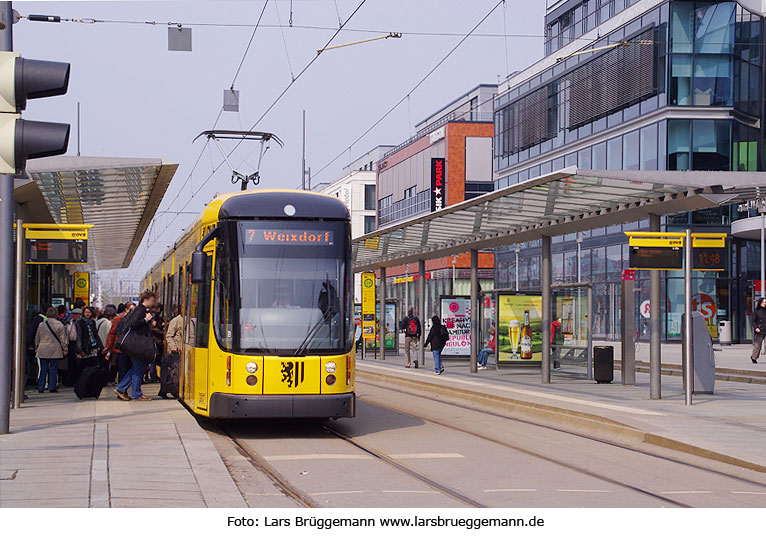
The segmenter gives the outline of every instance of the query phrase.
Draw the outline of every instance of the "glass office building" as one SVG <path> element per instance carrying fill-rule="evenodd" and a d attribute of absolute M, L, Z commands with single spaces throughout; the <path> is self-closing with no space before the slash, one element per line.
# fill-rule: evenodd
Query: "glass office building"
<path fill-rule="evenodd" d="M 495 99 L 494 171 L 497 189 L 574 165 L 581 169 L 669 171 L 763 171 L 763 20 L 760 2 L 696 2 L 641 0 L 569 0 L 549 3 L 546 19 L 546 58 L 509 78 Z M 590 282 L 594 285 L 594 335 L 600 338 L 619 338 L 620 271 L 628 266 L 628 248 L 624 231 L 648 229 L 648 220 L 553 238 L 553 283 Z M 753 336 L 749 326 L 753 280 L 759 278 L 760 254 L 758 243 L 734 237 L 727 244 L 727 269 L 723 272 L 694 272 L 695 306 L 708 317 L 712 336 L 717 337 L 717 320 L 732 320 L 735 339 L 743 341 Z M 518 276 L 520 290 L 540 287 L 540 244 L 531 243 L 498 250 L 496 258 L 496 287 L 514 288 Z M 749 215 L 738 213 L 736 205 L 662 218 L 662 229 L 730 233 L 732 220 Z M 681 272 L 663 272 L 663 339 L 680 339 L 680 316 L 684 305 Z M 638 305 L 649 298 L 648 272 L 637 273 Z M 637 329 L 648 338 L 648 321 L 638 314 Z"/>

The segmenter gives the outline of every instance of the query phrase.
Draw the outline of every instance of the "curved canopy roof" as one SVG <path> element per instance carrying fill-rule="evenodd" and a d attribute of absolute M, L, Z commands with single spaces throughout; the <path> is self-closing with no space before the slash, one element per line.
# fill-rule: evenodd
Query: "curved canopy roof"
<path fill-rule="evenodd" d="M 124 268 L 128 267 L 157 209 L 178 166 L 153 159 L 59 156 L 28 161 L 27 175 L 37 186 L 53 221 L 60 224 L 91 224 L 95 226 L 89 231 L 88 256 L 90 269 L 97 270 Z"/>
<path fill-rule="evenodd" d="M 766 172 L 599 171 L 571 167 L 488 193 L 470 200 L 369 233 L 353 240 L 354 271 L 371 270 L 466 252 L 472 249 L 483 249 L 535 240 L 544 235 L 552 236 L 645 219 L 651 214 L 664 215 L 713 207 L 755 197 L 758 191 L 766 192 Z"/>

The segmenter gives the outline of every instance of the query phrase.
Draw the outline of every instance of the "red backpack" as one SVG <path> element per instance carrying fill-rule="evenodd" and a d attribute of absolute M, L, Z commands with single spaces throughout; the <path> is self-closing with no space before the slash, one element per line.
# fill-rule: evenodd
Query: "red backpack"
<path fill-rule="evenodd" d="M 413 317 L 414 318 L 409 318 L 407 323 L 406 330 L 406 335 L 411 336 L 417 336 L 417 330 L 418 332 L 416 319 Z"/>

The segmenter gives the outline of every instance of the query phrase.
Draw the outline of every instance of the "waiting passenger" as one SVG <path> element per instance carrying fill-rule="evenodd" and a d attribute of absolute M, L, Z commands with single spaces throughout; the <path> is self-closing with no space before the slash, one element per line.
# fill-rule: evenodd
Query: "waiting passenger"
<path fill-rule="evenodd" d="M 99 365 L 98 359 L 102 351 L 103 346 L 98 336 L 98 331 L 95 320 L 95 309 L 92 307 L 86 307 L 81 318 L 75 324 L 77 335 L 77 358 L 78 356 L 76 376 L 79 377 L 83 370 L 89 367 Z"/>
<path fill-rule="evenodd" d="M 173 311 L 174 315 L 168 324 L 167 332 L 165 338 L 167 349 L 167 353 L 163 355 L 162 362 L 160 369 L 161 386 L 158 394 L 164 399 L 171 395 L 178 399 L 179 385 L 178 367 L 183 338 L 182 334 L 183 326 L 183 317 L 180 313 L 180 308 L 176 305 Z"/>
<path fill-rule="evenodd" d="M 121 313 L 112 320 L 112 326 L 107 337 L 106 346 L 105 350 L 109 358 L 110 365 L 109 380 L 113 384 L 118 380 L 122 380 L 129 372 L 131 365 L 129 357 L 122 354 L 116 347 L 118 327 L 120 323 L 135 307 L 135 303 L 129 302 L 126 304 L 120 304 L 118 311 L 122 308 Z"/>
<path fill-rule="evenodd" d="M 38 392 L 44 393 L 47 378 L 49 392 L 53 393 L 57 392 L 58 380 L 57 374 L 59 362 L 64 358 L 68 350 L 68 344 L 66 331 L 63 325 L 57 318 L 58 312 L 56 308 L 49 307 L 46 312 L 46 320 L 39 324 L 35 336 L 35 354 L 40 362 L 40 372 L 38 380 Z"/>
<path fill-rule="evenodd" d="M 67 358 L 67 374 L 63 381 L 66 386 L 74 386 L 78 378 L 79 367 L 77 362 L 78 358 L 78 337 L 76 325 L 83 313 L 82 309 L 78 308 L 73 308 L 63 321 L 66 331 L 68 343 Z"/>
<path fill-rule="evenodd" d="M 141 385 L 147 362 L 136 356 L 130 356 L 131 368 L 129 372 L 120 382 L 114 390 L 118 397 L 123 400 L 148 401 L 152 399 L 143 395 Z M 153 320 L 153 315 L 150 311 L 156 303 L 156 294 L 151 291 L 144 291 L 141 296 L 141 303 L 126 318 L 130 328 L 135 335 L 153 340 L 151 329 L 151 324 Z M 127 394 L 127 389 L 131 387 L 131 396 Z"/>
<path fill-rule="evenodd" d="M 484 347 L 479 353 L 477 361 L 479 370 L 483 370 L 487 368 L 487 363 L 489 355 L 493 355 L 495 352 L 495 347 L 496 331 L 494 327 L 490 327 L 488 331 L 489 331 L 489 336 L 484 342 Z"/>

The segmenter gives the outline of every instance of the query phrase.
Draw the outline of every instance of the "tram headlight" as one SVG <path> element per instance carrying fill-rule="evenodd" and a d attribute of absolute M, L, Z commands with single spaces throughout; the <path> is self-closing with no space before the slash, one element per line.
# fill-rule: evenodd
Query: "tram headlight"
<path fill-rule="evenodd" d="M 246 383 L 250 386 L 255 386 L 257 383 L 257 377 L 253 375 L 251 375 L 246 378 Z"/>
<path fill-rule="evenodd" d="M 254 374 L 258 371 L 258 366 L 256 362 L 248 362 L 246 365 L 246 371 L 250 374 Z"/>
<path fill-rule="evenodd" d="M 330 361 L 325 364 L 325 370 L 328 374 L 332 374 L 336 372 L 337 368 L 336 362 Z"/>
<path fill-rule="evenodd" d="M 336 381 L 336 377 L 333 375 L 331 374 L 326 377 L 326 382 L 328 386 L 333 386 Z"/>

